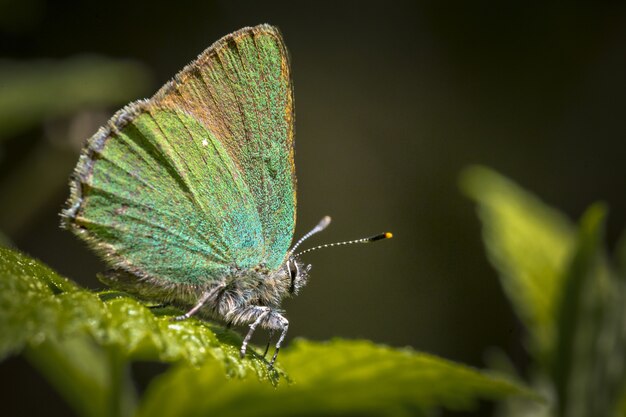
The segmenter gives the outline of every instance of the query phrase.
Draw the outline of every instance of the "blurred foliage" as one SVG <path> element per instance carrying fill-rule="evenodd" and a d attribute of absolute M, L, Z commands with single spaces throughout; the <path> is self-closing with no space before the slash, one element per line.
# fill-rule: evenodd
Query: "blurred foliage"
<path fill-rule="evenodd" d="M 181 416 L 204 415 L 237 416 L 352 415 L 428 415 L 436 408 L 443 407 L 453 410 L 467 410 L 473 408 L 478 398 L 498 399 L 517 394 L 536 399 L 535 395 L 520 389 L 509 380 L 478 372 L 470 368 L 408 349 L 401 350 L 378 346 L 368 341 L 349 341 L 337 339 L 326 343 L 320 343 L 298 340 L 291 345 L 280 361 L 294 382 L 290 385 L 282 385 L 275 389 L 254 380 L 227 381 L 223 374 L 213 366 L 204 366 L 198 370 L 181 366 L 161 377 L 153 385 L 146 400 L 140 407 L 138 416 Z"/>
<path fill-rule="evenodd" d="M 470 197 L 476 200 L 483 225 L 484 239 L 490 259 L 500 274 L 501 282 L 527 329 L 529 337 L 529 351 L 534 361 L 531 371 L 531 383 L 548 398 L 552 399 L 550 408 L 538 412 L 535 405 L 517 401 L 508 403 L 503 414 L 510 416 L 540 415 L 553 416 L 603 416 L 624 415 L 625 384 L 624 354 L 626 350 L 626 285 L 623 266 L 624 242 L 619 245 L 617 262 L 612 263 L 603 246 L 605 207 L 599 203 L 590 207 L 581 220 L 577 231 L 563 216 L 497 173 L 483 167 L 474 167 L 467 170 L 462 177 L 462 187 Z"/>
<path fill-rule="evenodd" d="M 0 166 L 3 175 L 0 184 L 0 195 L 12 204 L 0 204 L 0 229 L 10 235 L 16 235 L 50 201 L 61 188 L 66 186 L 68 175 L 76 160 L 76 156 L 84 140 L 95 132 L 108 118 L 102 111 L 110 106 L 123 104 L 146 93 L 152 83 L 152 75 L 138 62 L 109 59 L 97 56 L 81 56 L 62 60 L 41 60 L 20 62 L 9 60 L 0 60 L 0 146 L 13 145 L 22 148 L 21 157 L 18 161 L 4 159 L 0 147 Z M 35 133 L 40 137 L 35 141 L 28 141 L 23 135 Z M 38 190 L 28 194 L 23 190 Z"/>
<path fill-rule="evenodd" d="M 96 56 L 82 56 L 59 61 L 46 60 L 23 62 L 7 60 L 0 61 L 0 140 L 40 124 L 47 119 L 57 118 L 71 115 L 86 108 L 96 108 L 125 102 L 142 94 L 148 89 L 152 81 L 146 69 L 136 62 L 114 60 Z"/>
<path fill-rule="evenodd" d="M 108 291 L 97 293 L 85 290 L 36 261 L 16 251 L 0 247 L 0 359 L 24 351 L 27 357 L 48 379 L 79 414 L 86 416 L 122 416 L 139 415 L 183 416 L 204 414 L 231 415 L 326 415 L 349 414 L 388 415 L 425 414 L 439 407 L 460 410 L 473 409 L 478 399 L 500 399 L 515 395 L 538 399 L 532 391 L 507 378 L 479 371 L 432 356 L 405 349 L 394 349 L 363 341 L 336 340 L 326 343 L 297 341 L 278 358 L 282 368 L 289 371 L 289 380 L 283 371 L 268 368 L 266 360 L 255 353 L 239 358 L 240 337 L 235 333 L 196 319 L 179 322 L 169 321 L 178 312 L 165 309 L 151 309 L 124 294 Z M 129 362 L 139 360 L 177 363 L 153 381 L 141 401 L 137 398 L 129 370 Z"/>
<path fill-rule="evenodd" d="M 572 255 L 575 243 L 575 228 L 562 214 L 540 202 L 537 198 L 523 190 L 505 178 L 485 168 L 476 167 L 467 171 L 462 177 L 462 186 L 469 195 L 480 203 L 478 209 L 484 227 L 483 236 L 489 258 L 501 275 L 501 282 L 518 315 L 525 325 L 530 335 L 530 348 L 539 359 L 553 351 L 556 335 L 556 313 L 558 306 L 558 298 L 562 290 L 563 272 Z"/>

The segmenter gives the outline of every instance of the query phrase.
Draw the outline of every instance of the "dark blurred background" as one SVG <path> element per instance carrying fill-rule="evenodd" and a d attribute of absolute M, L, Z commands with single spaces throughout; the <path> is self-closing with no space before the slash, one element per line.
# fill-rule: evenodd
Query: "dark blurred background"
<path fill-rule="evenodd" d="M 508 353 L 522 371 L 525 364 L 524 335 L 485 257 L 474 207 L 457 190 L 458 173 L 468 164 L 481 163 L 499 170 L 576 220 L 592 201 L 605 200 L 611 208 L 608 239 L 615 242 L 626 221 L 626 116 L 626 8 L 619 3 L 601 2 L 342 2 L 237 2 L 219 1 L 131 2 L 115 0 L 102 2 L 23 0 L 0 2 L 0 229 L 3 239 L 87 287 L 102 288 L 95 275 L 104 265 L 69 233 L 59 229 L 59 211 L 68 193 L 67 179 L 77 160 L 80 144 L 126 102 L 148 96 L 216 39 L 241 27 L 265 22 L 280 26 L 291 54 L 297 108 L 298 238 L 326 214 L 333 216 L 333 225 L 307 245 L 361 237 L 388 230 L 395 234 L 393 241 L 314 252 L 305 259 L 314 265 L 310 282 L 300 296 L 285 303 L 291 324 L 289 336 L 322 340 L 334 337 L 365 338 L 394 346 L 407 346 L 483 368 L 487 349 L 497 347 Z M 2 407 L 12 415 L 69 413 L 55 393 L 19 358 L 0 364 Z"/>

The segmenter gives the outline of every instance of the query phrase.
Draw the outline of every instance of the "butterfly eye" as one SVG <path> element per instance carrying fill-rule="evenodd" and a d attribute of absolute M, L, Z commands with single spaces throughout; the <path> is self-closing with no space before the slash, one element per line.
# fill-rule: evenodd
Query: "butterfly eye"
<path fill-rule="evenodd" d="M 297 278 L 299 274 L 299 269 L 298 265 L 296 261 L 292 259 L 291 258 L 288 262 L 288 270 L 290 275 L 291 281 L 289 290 L 290 294 L 295 292 L 295 283 Z"/>

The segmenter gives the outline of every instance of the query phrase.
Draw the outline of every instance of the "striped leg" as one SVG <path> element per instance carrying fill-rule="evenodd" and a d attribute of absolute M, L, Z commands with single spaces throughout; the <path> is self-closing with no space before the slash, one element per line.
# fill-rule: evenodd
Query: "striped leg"
<path fill-rule="evenodd" d="M 279 320 L 280 326 L 281 334 L 276 344 L 274 354 L 270 362 L 269 367 L 272 368 L 275 362 L 279 352 L 282 343 L 288 331 L 289 323 L 287 319 L 281 315 L 276 312 L 274 316 Z"/>
<path fill-rule="evenodd" d="M 289 321 L 277 311 L 265 306 L 252 306 L 232 313 L 236 317 L 234 321 L 252 322 L 249 326 L 249 330 L 242 344 L 240 352 L 242 358 L 245 355 L 249 342 L 254 332 L 259 325 L 270 330 L 270 335 L 278 329 L 281 333 L 275 345 L 275 351 L 269 364 L 270 369 L 276 361 L 278 353 L 287 333 L 289 325 Z M 264 355 L 264 357 L 267 352 L 267 348 Z"/>
<path fill-rule="evenodd" d="M 271 313 L 271 309 L 268 307 L 255 306 L 254 309 L 257 315 L 255 320 L 249 325 L 249 330 L 243 341 L 240 352 L 240 356 L 243 358 L 245 355 L 247 348 L 247 346 L 254 332 L 259 324 Z"/>

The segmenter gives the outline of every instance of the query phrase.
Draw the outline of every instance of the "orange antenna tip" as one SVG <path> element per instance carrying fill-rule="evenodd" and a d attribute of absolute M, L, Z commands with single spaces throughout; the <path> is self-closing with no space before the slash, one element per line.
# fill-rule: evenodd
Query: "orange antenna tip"
<path fill-rule="evenodd" d="M 366 241 L 371 242 L 384 239 L 392 238 L 393 236 L 393 234 L 389 232 L 385 232 L 365 239 Z"/>

